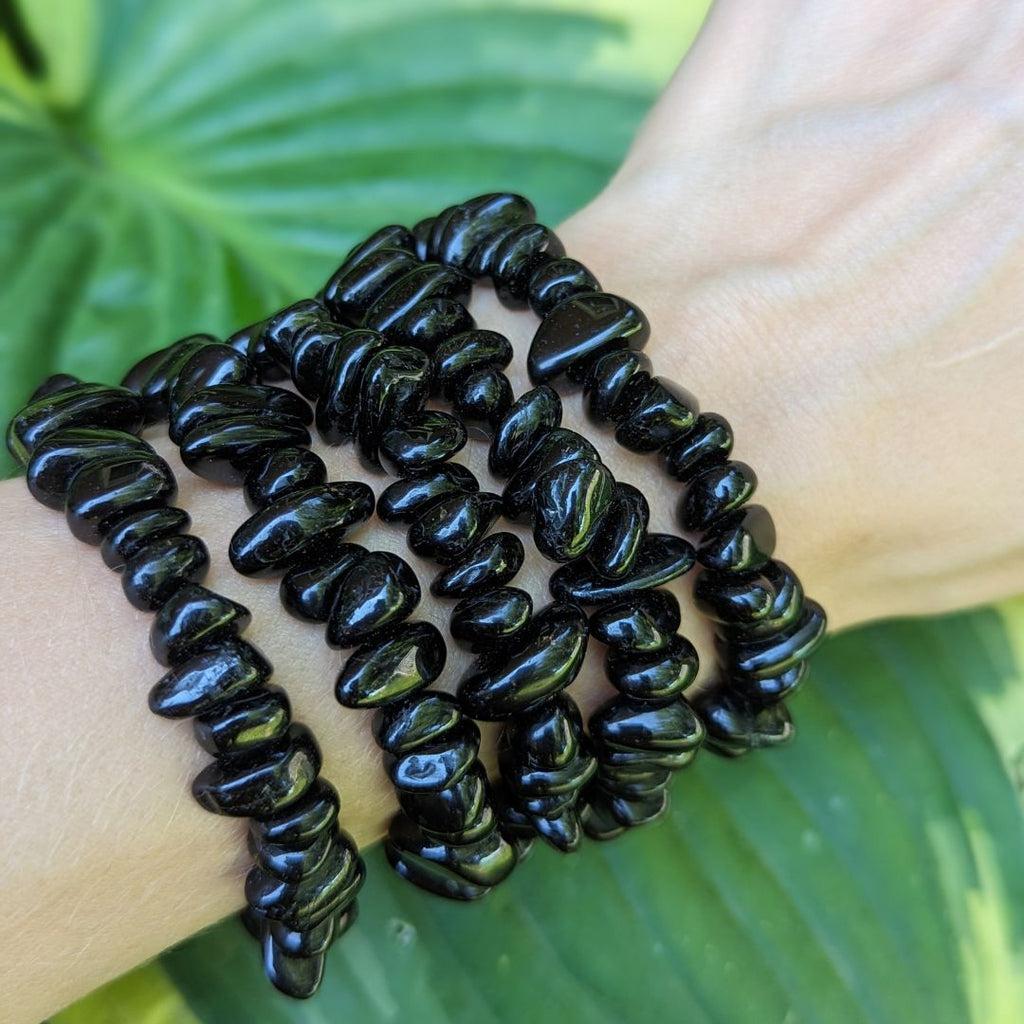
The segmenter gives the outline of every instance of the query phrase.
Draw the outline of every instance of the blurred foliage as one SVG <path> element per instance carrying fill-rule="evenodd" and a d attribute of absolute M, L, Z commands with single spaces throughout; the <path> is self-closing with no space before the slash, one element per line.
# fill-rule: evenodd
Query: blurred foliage
<path fill-rule="evenodd" d="M 830 640 L 796 709 L 802 738 L 790 748 L 734 764 L 705 757 L 675 785 L 673 811 L 663 823 L 565 860 L 542 849 L 482 905 L 466 907 L 435 901 L 397 881 L 374 850 L 359 924 L 334 951 L 323 993 L 310 1004 L 289 1003 L 262 982 L 256 949 L 235 921 L 225 922 L 83 1000 L 56 1018 L 62 1024 L 324 1021 L 781 1021 L 1008 1022 L 1024 1019 L 1021 961 L 1024 896 L 1019 750 L 1024 730 L 1024 602 L 1000 609 L 859 630 Z M 113 380 L 135 356 L 192 330 L 226 331 L 318 286 L 351 242 L 380 222 L 414 220 L 466 195 L 492 188 L 514 188 L 534 196 L 544 221 L 555 222 L 598 192 L 703 16 L 706 0 L 444 3 L 235 0 L 24 0 L 21 18 L 44 73 L 33 78 L 12 48 L 0 45 L 0 400 L 5 420 L 39 378 L 56 369 Z"/>

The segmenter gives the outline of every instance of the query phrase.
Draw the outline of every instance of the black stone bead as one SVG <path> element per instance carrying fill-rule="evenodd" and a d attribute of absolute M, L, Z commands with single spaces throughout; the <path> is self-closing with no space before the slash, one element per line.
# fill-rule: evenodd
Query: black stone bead
<path fill-rule="evenodd" d="M 630 799 L 616 793 L 604 791 L 599 779 L 596 786 L 598 794 L 603 797 L 607 810 L 616 822 L 626 828 L 632 828 L 651 823 L 661 818 L 668 809 L 668 794 L 662 789 L 657 789 L 642 796 Z"/>
<path fill-rule="evenodd" d="M 196 536 L 186 534 L 151 539 L 126 562 L 121 579 L 123 592 L 132 606 L 145 611 L 156 611 L 185 583 L 202 581 L 209 569 L 209 554 L 205 544 Z"/>
<path fill-rule="evenodd" d="M 433 352 L 433 378 L 435 386 L 450 400 L 455 393 L 457 384 L 473 371 L 483 369 L 503 370 L 513 359 L 512 345 L 504 335 L 488 330 L 470 330 L 447 339 Z"/>
<path fill-rule="evenodd" d="M 404 700 L 384 705 L 375 712 L 372 727 L 375 740 L 382 749 L 391 754 L 400 756 L 420 747 L 435 743 L 460 724 L 463 718 L 458 702 L 448 694 L 437 692 L 417 693 Z"/>
<path fill-rule="evenodd" d="M 648 533 L 632 569 L 622 578 L 614 580 L 606 579 L 590 565 L 581 561 L 564 566 L 556 571 L 549 580 L 549 589 L 555 598 L 562 601 L 575 601 L 585 604 L 602 604 L 626 597 L 636 592 L 658 587 L 687 572 L 694 565 L 694 551 L 691 545 L 682 538 L 668 534 Z"/>
<path fill-rule="evenodd" d="M 472 371 L 459 383 L 452 401 L 454 411 L 464 422 L 470 435 L 482 440 L 490 439 L 512 405 L 514 397 L 510 382 L 503 372 L 492 369 Z"/>
<path fill-rule="evenodd" d="M 274 814 L 249 823 L 249 830 L 254 840 L 261 843 L 285 844 L 300 847 L 311 844 L 324 830 L 334 827 L 339 811 L 339 798 L 335 789 L 322 778 L 318 778 L 301 799 Z"/>
<path fill-rule="evenodd" d="M 173 503 L 177 493 L 177 486 L 170 466 L 150 449 L 148 453 L 136 455 L 127 453 L 89 461 L 76 473 L 68 488 L 65 509 L 66 518 L 72 534 L 85 543 L 99 545 L 108 528 L 118 519 L 131 512 L 164 507 Z"/>
<path fill-rule="evenodd" d="M 732 757 L 739 756 L 757 748 L 778 745 L 789 741 L 794 734 L 792 721 L 784 704 L 778 703 L 766 706 L 750 699 L 733 689 L 725 681 L 719 681 L 697 694 L 692 701 L 694 709 L 702 719 L 707 731 L 707 746 L 717 753 Z"/>
<path fill-rule="evenodd" d="M 652 794 L 658 790 L 666 788 L 675 773 L 667 768 L 624 767 L 602 766 L 600 773 L 601 788 L 629 799 L 636 799 Z"/>
<path fill-rule="evenodd" d="M 291 724 L 291 709 L 287 694 L 277 686 L 266 686 L 237 696 L 194 719 L 193 728 L 195 738 L 203 749 L 212 754 L 219 755 L 249 752 L 266 744 L 278 741 L 286 732 Z"/>
<path fill-rule="evenodd" d="M 453 299 L 431 296 L 417 303 L 396 323 L 387 328 L 386 334 L 390 343 L 415 347 L 431 353 L 447 339 L 474 329 L 475 322 L 465 305 Z"/>
<path fill-rule="evenodd" d="M 323 302 L 337 322 L 353 325 L 360 324 L 374 301 L 395 283 L 419 265 L 417 258 L 406 248 L 379 247 L 368 252 L 354 261 L 347 259 L 335 272 L 324 287 Z"/>
<path fill-rule="evenodd" d="M 422 408 L 429 394 L 431 369 L 429 357 L 420 350 L 408 347 L 385 347 L 374 352 L 367 361 L 359 394 L 356 431 L 362 457 L 373 467 L 379 466 L 378 448 L 383 432 Z"/>
<path fill-rule="evenodd" d="M 329 313 L 323 305 L 314 299 L 302 299 L 272 315 L 267 321 L 264 330 L 264 341 L 268 354 L 282 366 L 290 366 L 295 344 L 301 331 L 308 326 L 329 321 Z"/>
<path fill-rule="evenodd" d="M 668 760 L 663 767 L 679 767 L 690 760 L 704 739 L 704 727 L 688 703 L 680 698 L 666 702 L 655 702 L 619 696 L 606 703 L 591 716 L 589 723 L 590 736 L 598 747 L 600 762 L 612 764 L 617 762 L 607 751 L 635 752 L 650 767 L 658 766 L 660 756 Z M 623 766 L 630 763 L 628 758 L 619 758 L 618 763 Z"/>
<path fill-rule="evenodd" d="M 400 755 L 385 754 L 384 766 L 394 786 L 400 790 L 420 792 L 439 792 L 457 783 L 476 762 L 480 739 L 479 727 L 471 720 L 463 719 L 456 728 L 448 732 L 436 742 L 425 744 Z"/>
<path fill-rule="evenodd" d="M 576 260 L 563 256 L 541 261 L 533 271 L 528 284 L 528 302 L 534 313 L 542 318 L 564 301 L 578 294 L 600 292 L 600 284 L 591 272 Z"/>
<path fill-rule="evenodd" d="M 539 475 L 533 490 L 534 539 L 538 550 L 546 557 L 556 562 L 567 562 L 578 558 L 590 548 L 597 536 L 605 516 L 611 508 L 615 497 L 615 481 L 613 475 L 602 463 L 586 458 L 576 458 Z"/>
<path fill-rule="evenodd" d="M 327 643 L 336 647 L 348 647 L 375 642 L 393 634 L 397 628 L 413 611 L 420 600 L 421 592 L 416 574 L 404 559 L 388 551 L 372 551 L 354 560 L 351 566 L 337 582 L 335 598 L 330 610 L 326 634 Z"/>
<path fill-rule="evenodd" d="M 339 269 L 354 266 L 379 249 L 394 249 L 403 250 L 409 253 L 415 253 L 417 244 L 414 235 L 406 227 L 399 225 L 387 225 L 374 232 L 365 239 L 353 246 L 346 255 Z"/>
<path fill-rule="evenodd" d="M 637 381 L 626 388 L 623 400 L 626 410 L 616 429 L 615 436 L 618 443 L 629 450 L 640 453 L 654 452 L 677 440 L 694 426 L 699 408 L 695 398 L 676 384 L 662 377 L 653 377 L 648 381 Z"/>
<path fill-rule="evenodd" d="M 261 843 L 253 839 L 250 832 L 250 848 L 257 866 L 267 873 L 283 881 L 296 882 L 306 875 L 313 873 L 322 865 L 340 838 L 340 830 L 336 828 L 324 831 L 309 844 L 301 847 L 297 847 L 286 844 Z M 333 919 L 327 918 L 329 924 Z"/>
<path fill-rule="evenodd" d="M 507 231 L 496 246 L 490 259 L 490 272 L 497 297 L 508 308 L 526 308 L 528 304 L 529 285 L 534 272 L 542 265 L 552 259 L 564 256 L 564 247 L 554 232 L 542 224 L 521 224 Z"/>
<path fill-rule="evenodd" d="M 475 596 L 508 583 L 521 568 L 524 558 L 523 544 L 516 535 L 506 532 L 497 532 L 486 537 L 467 552 L 456 565 L 442 571 L 432 581 L 430 589 L 434 597 L 463 598 Z"/>
<path fill-rule="evenodd" d="M 509 720 L 503 729 L 501 741 L 504 748 L 522 752 L 529 765 L 562 768 L 577 761 L 581 753 L 583 724 L 578 706 L 567 693 L 560 692 L 550 700 Z"/>
<path fill-rule="evenodd" d="M 626 830 L 612 815 L 604 797 L 596 792 L 588 797 L 586 804 L 580 810 L 581 823 L 588 837 L 597 841 L 607 841 L 621 836 Z"/>
<path fill-rule="evenodd" d="M 678 695 L 694 681 L 698 667 L 698 656 L 694 647 L 686 638 L 676 635 L 671 638 L 665 648 L 654 652 L 641 652 L 613 649 L 608 652 L 605 663 L 606 675 L 619 692 L 634 698 L 648 700 L 659 700 Z"/>
<path fill-rule="evenodd" d="M 230 637 L 236 637 L 246 629 L 251 621 L 251 614 L 247 608 L 198 584 L 181 585 L 155 616 L 150 631 L 150 648 L 157 662 L 166 666 L 176 665 Z"/>
<path fill-rule="evenodd" d="M 797 690 L 807 675 L 808 665 L 807 661 L 798 661 L 776 672 L 768 674 L 745 675 L 734 672 L 730 673 L 728 680 L 730 687 L 757 706 L 775 703 L 784 699 Z"/>
<path fill-rule="evenodd" d="M 287 375 L 286 369 L 276 362 L 267 350 L 265 336 L 267 321 L 262 320 L 241 329 L 225 339 L 225 343 L 247 357 L 254 368 L 257 378 L 260 382 L 279 381 L 286 379 Z"/>
<path fill-rule="evenodd" d="M 601 292 L 572 296 L 561 303 L 542 319 L 531 344 L 527 364 L 530 380 L 537 384 L 553 380 L 572 371 L 577 379 L 582 380 L 590 363 L 609 350 L 621 348 L 642 349 L 649 338 L 650 330 L 647 320 L 639 309 L 620 297 Z"/>
<path fill-rule="evenodd" d="M 114 521 L 107 529 L 100 545 L 101 556 L 108 567 L 119 572 L 123 571 L 127 562 L 153 540 L 186 532 L 191 524 L 191 519 L 183 509 L 171 506 L 130 512 Z"/>
<path fill-rule="evenodd" d="M 422 831 L 426 837 L 455 845 L 473 843 L 492 833 L 497 825 L 494 809 L 488 798 L 488 785 L 483 766 L 477 761 L 461 778 L 451 786 L 436 792 L 403 790 L 398 791 L 399 802 L 403 811 Z"/>
<path fill-rule="evenodd" d="M 357 544 L 341 543 L 333 546 L 331 555 L 326 561 L 320 551 L 313 552 L 308 562 L 301 560 L 286 572 L 280 584 L 279 598 L 286 610 L 295 617 L 306 621 L 327 622 L 342 579 L 352 566 L 367 554 L 366 549 Z"/>
<path fill-rule="evenodd" d="M 826 626 L 826 618 L 822 607 L 815 601 L 806 599 L 799 619 L 779 632 L 766 637 L 737 640 L 723 645 L 727 669 L 741 674 L 774 676 L 808 657 L 823 639 Z"/>
<path fill-rule="evenodd" d="M 452 610 L 450 621 L 450 634 L 459 644 L 471 651 L 481 653 L 494 650 L 496 646 L 515 636 L 530 620 L 533 609 L 532 597 L 525 591 L 512 587 L 500 587 L 477 596 L 463 599 Z"/>
<path fill-rule="evenodd" d="M 459 463 L 447 462 L 438 466 L 427 476 L 403 479 L 393 482 L 382 491 L 377 503 L 377 513 L 380 519 L 389 523 L 413 523 L 433 505 L 447 497 L 475 492 L 479 489 L 478 481 L 469 469 Z"/>
<path fill-rule="evenodd" d="M 588 557 L 591 564 L 602 576 L 612 579 L 619 579 L 631 571 L 642 548 L 649 519 L 649 508 L 646 498 L 638 489 L 629 484 L 617 483 L 615 491 L 615 498 L 599 526 L 595 540 L 588 550 Z"/>
<path fill-rule="evenodd" d="M 633 387 L 650 379 L 652 366 L 650 359 L 642 352 L 624 348 L 611 350 L 591 364 L 583 383 L 584 408 L 589 421 L 599 426 L 618 421 L 626 413 L 626 400 Z"/>
<path fill-rule="evenodd" d="M 510 476 L 503 492 L 504 513 L 512 521 L 528 519 L 533 512 L 533 493 L 538 479 L 549 470 L 562 465 L 583 459 L 599 464 L 601 460 L 594 445 L 577 432 L 561 427 L 557 427 L 544 434 L 533 449 Z"/>
<path fill-rule="evenodd" d="M 590 632 L 598 641 L 623 652 L 651 653 L 663 650 L 680 627 L 681 617 L 678 601 L 671 592 L 663 590 L 641 590 L 619 601 L 602 606 L 590 616 Z"/>
<path fill-rule="evenodd" d="M 374 499 L 369 487 L 361 482 L 346 481 L 331 483 L 288 494 L 249 518 L 236 531 L 229 546 L 229 557 L 236 571 L 249 576 L 264 576 L 278 574 L 317 551 L 329 552 L 352 527 L 364 521 L 372 514 Z"/>
<path fill-rule="evenodd" d="M 206 422 L 190 430 L 182 439 L 180 449 L 182 461 L 195 474 L 217 483 L 237 486 L 243 484 L 248 473 L 271 450 L 279 448 L 306 447 L 312 442 L 308 430 L 303 426 L 286 422 L 272 424 L 257 416 L 247 416 Z"/>
<path fill-rule="evenodd" d="M 9 452 L 22 467 L 26 466 L 37 446 L 50 435 L 71 428 L 88 427 L 101 428 L 135 434 L 141 430 L 144 422 L 142 404 L 139 398 L 129 390 L 98 384 L 79 384 L 38 398 L 21 409 L 9 423 L 6 440 Z"/>
<path fill-rule="evenodd" d="M 236 418 L 259 422 L 266 426 L 305 427 L 312 421 L 312 413 L 308 404 L 292 391 L 267 385 L 235 384 L 200 390 L 190 395 L 177 410 L 169 422 L 169 437 L 179 445 L 190 432 L 206 424 Z"/>
<path fill-rule="evenodd" d="M 268 930 L 280 950 L 294 957 L 308 957 L 327 952 L 338 932 L 336 927 L 337 917 L 330 916 L 308 930 L 293 930 L 279 922 L 273 921 L 267 923 Z M 353 910 L 357 904 L 352 904 Z"/>
<path fill-rule="evenodd" d="M 257 912 L 271 921 L 279 921 L 292 929 L 305 930 L 334 915 L 352 903 L 364 881 L 365 869 L 352 840 L 341 831 L 341 840 L 332 844 L 330 852 L 317 870 L 295 882 L 286 882 L 256 866 L 248 873 L 245 885 L 246 898 Z"/>
<path fill-rule="evenodd" d="M 298 332 L 294 341 L 290 363 L 290 376 L 300 394 L 312 401 L 318 399 L 325 382 L 325 367 L 334 347 L 343 341 L 349 330 L 329 321 L 318 321 L 303 328 Z"/>
<path fill-rule="evenodd" d="M 804 593 L 802 585 L 790 568 L 783 563 L 771 559 L 756 575 L 707 571 L 700 573 L 694 588 L 695 601 L 704 614 L 735 631 L 757 635 L 767 635 L 793 622 L 802 610 Z"/>
<path fill-rule="evenodd" d="M 325 442 L 332 445 L 344 443 L 354 437 L 359 394 L 365 367 L 372 355 L 384 347 L 384 337 L 376 331 L 355 330 L 348 333 L 329 351 L 323 373 L 323 381 L 315 412 L 317 430 Z"/>
<path fill-rule="evenodd" d="M 49 376 L 33 391 L 29 399 L 30 403 L 38 399 L 82 383 L 80 379 L 72 375 L 63 373 L 57 373 Z"/>
<path fill-rule="evenodd" d="M 661 450 L 661 458 L 666 473 L 678 480 L 688 482 L 699 472 L 710 465 L 724 463 L 731 452 L 733 445 L 733 434 L 728 422 L 717 413 L 705 413 L 698 416 L 690 431 Z"/>
<path fill-rule="evenodd" d="M 385 843 L 385 852 L 390 863 L 400 876 L 435 894 L 458 900 L 473 900 L 481 897 L 510 874 L 517 862 L 514 850 L 497 828 L 477 841 L 461 845 L 453 845 L 430 837 L 405 815 L 397 815 L 392 821 Z"/>
<path fill-rule="evenodd" d="M 442 411 L 429 410 L 414 413 L 406 417 L 400 425 L 384 431 L 379 440 L 379 457 L 382 465 L 395 476 L 419 476 L 431 474 L 438 464 L 446 461 L 463 448 L 467 440 L 466 428 L 458 418 Z"/>
<path fill-rule="evenodd" d="M 28 462 L 26 477 L 28 488 L 35 499 L 48 507 L 63 511 L 72 479 L 85 465 L 98 460 L 144 458 L 154 454 L 152 447 L 134 435 L 123 431 L 85 427 L 77 427 L 58 431 L 47 436 L 37 445 Z"/>
<path fill-rule="evenodd" d="M 478 247 L 492 238 L 504 236 L 510 228 L 533 221 L 535 214 L 534 206 L 522 196 L 509 193 L 492 193 L 474 198 L 457 206 L 449 207 L 431 222 L 426 251 L 430 258 L 470 273 L 470 258 Z M 490 268 L 482 268 L 480 273 L 488 273 Z"/>
<path fill-rule="evenodd" d="M 529 454 L 545 435 L 560 425 L 562 413 L 562 405 L 558 394 L 550 387 L 542 386 L 527 392 L 514 402 L 497 428 L 489 452 L 489 468 L 497 477 L 508 477 L 521 466 Z"/>
<path fill-rule="evenodd" d="M 168 395 L 168 417 L 173 419 L 177 411 L 195 392 L 225 384 L 244 384 L 249 382 L 253 375 L 253 368 L 247 357 L 228 345 L 216 343 L 202 346 L 190 355 L 172 380 Z"/>
<path fill-rule="evenodd" d="M 429 254 L 429 239 L 436 217 L 429 216 L 417 222 L 411 230 L 415 241 L 415 254 L 419 260 L 425 261 L 429 258 L 438 258 Z"/>
<path fill-rule="evenodd" d="M 268 506 L 287 494 L 325 484 L 327 480 L 327 468 L 322 459 L 308 448 L 289 447 L 272 450 L 254 464 L 246 476 L 244 486 L 245 501 L 250 511 L 255 512 Z"/>
<path fill-rule="evenodd" d="M 396 281 L 373 302 L 364 317 L 362 325 L 386 334 L 392 326 L 397 324 L 422 300 L 430 298 L 450 299 L 465 305 L 470 298 L 471 282 L 467 277 L 457 270 L 434 263 L 424 263 L 418 265 Z"/>
<path fill-rule="evenodd" d="M 273 668 L 264 656 L 252 645 L 240 639 L 230 638 L 221 642 L 216 648 L 202 651 L 167 672 L 152 688 L 149 695 L 149 708 L 155 714 L 169 718 L 180 718 L 200 715 L 222 706 L 239 695 L 251 692 L 261 687 L 270 677 Z"/>
<path fill-rule="evenodd" d="M 730 461 L 723 464 L 710 465 L 692 478 L 679 506 L 678 515 L 681 524 L 687 531 L 700 532 L 709 529 L 721 516 L 742 506 L 753 494 L 758 480 L 754 472 L 746 463 Z"/>
<path fill-rule="evenodd" d="M 698 548 L 697 559 L 704 568 L 725 572 L 751 572 L 759 570 L 767 564 L 774 549 L 776 537 L 774 524 L 768 511 L 761 506 L 750 505 L 719 518 L 711 531 L 702 538 Z"/>
<path fill-rule="evenodd" d="M 571 683 L 578 673 L 586 652 L 588 632 L 586 615 L 575 605 L 552 604 L 538 612 L 509 645 L 504 645 L 490 657 L 484 655 L 459 684 L 458 697 L 466 713 L 473 718 L 490 721 L 500 720 L 522 712 L 548 699 Z"/>
<path fill-rule="evenodd" d="M 376 707 L 408 696 L 435 681 L 443 670 L 447 655 L 444 638 L 436 627 L 426 622 L 403 623 L 389 639 L 359 648 L 348 658 L 337 679 L 335 690 L 336 700 L 347 707 Z"/>
<path fill-rule="evenodd" d="M 410 549 L 419 556 L 430 559 L 443 565 L 448 565 L 460 559 L 474 544 L 478 542 L 501 514 L 502 506 L 501 496 L 490 492 L 476 492 L 456 494 L 440 499 L 419 516 L 409 529 L 407 538 Z"/>
<path fill-rule="evenodd" d="M 181 369 L 194 353 L 207 345 L 216 344 L 218 340 L 209 334 L 199 334 L 185 337 L 162 349 L 145 357 L 133 366 L 122 380 L 122 385 L 141 397 L 146 423 L 153 423 L 167 418 L 170 388 Z"/>
<path fill-rule="evenodd" d="M 311 998 L 316 992 L 321 984 L 325 961 L 324 953 L 298 957 L 292 956 L 278 944 L 273 935 L 268 931 L 261 938 L 265 974 L 277 990 L 292 998 L 299 999 Z"/>

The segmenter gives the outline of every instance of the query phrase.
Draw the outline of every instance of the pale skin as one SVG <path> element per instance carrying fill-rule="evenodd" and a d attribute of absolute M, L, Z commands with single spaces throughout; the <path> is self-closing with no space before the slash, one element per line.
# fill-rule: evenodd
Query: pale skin
<path fill-rule="evenodd" d="M 654 365 L 732 421 L 739 457 L 758 469 L 760 502 L 771 508 L 779 533 L 778 555 L 794 566 L 838 629 L 890 615 L 927 614 L 989 601 L 1018 591 L 1024 575 L 1024 495 L 1019 481 L 1024 383 L 1024 7 L 1010 3 L 720 2 L 607 190 L 559 230 L 568 250 L 590 266 L 607 289 L 634 299 L 650 317 Z M 1 986 L 8 1020 L 34 1021 L 240 907 L 246 861 L 243 824 L 204 813 L 187 795 L 191 778 L 206 760 L 186 723 L 169 723 L 148 713 L 144 695 L 161 672 L 146 648 L 151 617 L 130 608 L 95 550 L 73 540 L 60 516 L 35 505 L 19 480 L 0 485 L 0 518 L 7 572 L 2 590 L 4 743 L 0 744 Z M 270 657 L 300 719 L 312 725 L 324 751 L 324 773 L 342 792 L 342 822 L 362 844 L 378 839 L 396 805 L 363 714 L 338 707 L 331 690 L 342 657 L 323 643 L 321 630 L 285 617 L 273 582 L 247 580 L 232 572 L 225 555 L 229 536 L 246 514 L 240 491 L 212 486 L 180 469 L 180 498 L 214 557 L 208 585 L 245 603 L 254 613 L 249 635 Z M 654 525 L 670 529 L 674 492 L 653 461 L 620 453 L 606 435 L 598 442 L 617 476 L 643 487 L 655 509 Z M 535 320 L 506 312 L 483 290 L 473 305 L 479 323 L 509 333 L 521 365 Z M 585 712 L 607 696 L 596 645 L 573 691 Z M 403 533 L 374 522 L 354 536 L 365 545 L 406 552 Z M 321 450 L 335 479 L 363 476 L 349 449 Z M 689 611 L 683 625 L 713 671 L 707 628 Z M 541 600 L 549 568 L 533 558 L 522 582 Z M 444 628 L 448 611 L 426 599 L 422 611 Z M 591 434 L 570 397 L 565 420 Z M 444 680 L 452 689 L 464 662 L 454 654 Z M 157 431 L 151 440 L 170 458 L 173 448 Z M 476 445 L 468 462 L 481 471 L 483 450 Z M 414 563 L 424 584 L 431 569 Z"/>

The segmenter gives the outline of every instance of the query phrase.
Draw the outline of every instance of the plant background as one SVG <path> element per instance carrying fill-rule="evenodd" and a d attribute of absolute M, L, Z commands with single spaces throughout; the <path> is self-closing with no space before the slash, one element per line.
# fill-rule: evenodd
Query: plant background
<path fill-rule="evenodd" d="M 371 851 L 361 922 L 334 951 L 322 994 L 310 1004 L 288 1003 L 262 981 L 255 947 L 235 921 L 225 922 L 60 1013 L 58 1022 L 524 1021 L 935 1022 L 1000 1024 L 1024 1020 L 1024 842 L 1020 798 L 1024 765 L 1024 601 L 935 620 L 894 622 L 842 634 L 829 640 L 795 709 L 801 734 L 796 745 L 736 764 L 705 757 L 675 785 L 672 812 L 665 822 L 567 860 L 542 849 L 482 906 L 456 906 L 427 898 L 393 878 L 378 851 Z M 34 79 L 0 42 L 0 408 L 5 421 L 41 377 L 57 369 L 114 380 L 137 355 L 197 329 L 223 333 L 315 288 L 359 235 L 385 221 L 410 222 L 468 194 L 508 187 L 534 196 L 544 221 L 554 223 L 595 195 L 620 160 L 637 125 L 700 25 L 708 0 L 374 1 L 289 0 L 25 0 L 19 7 L 45 73 Z"/>

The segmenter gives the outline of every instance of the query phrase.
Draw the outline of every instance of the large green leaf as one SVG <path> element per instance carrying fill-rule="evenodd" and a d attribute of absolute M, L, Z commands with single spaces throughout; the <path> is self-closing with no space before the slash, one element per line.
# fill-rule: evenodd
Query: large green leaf
<path fill-rule="evenodd" d="M 287 1003 L 262 982 L 254 946 L 236 923 L 228 921 L 65 1011 L 61 1022 L 430 1021 L 860 1021 L 1009 1022 L 1023 1019 L 1024 833 L 1015 775 L 1024 728 L 1024 604 L 929 622 L 890 624 L 837 637 L 823 651 L 814 680 L 796 706 L 802 736 L 792 747 L 731 764 L 704 757 L 678 781 L 668 821 L 566 860 L 542 849 L 481 906 L 437 902 L 398 882 L 373 851 L 360 924 L 334 951 L 324 992 L 310 1004 Z M 191 330 L 228 330 L 316 287 L 357 235 L 385 220 L 412 220 L 466 194 L 509 186 L 535 196 L 545 220 L 555 221 L 595 193 L 621 157 L 637 122 L 699 23 L 705 0 L 627 0 L 473 3 L 184 0 L 26 0 L 24 23 L 45 63 L 45 77 L 33 80 L 0 46 L 0 356 L 0 406 L 6 418 L 38 377 L 55 368 L 110 380 L 137 354 Z"/>

